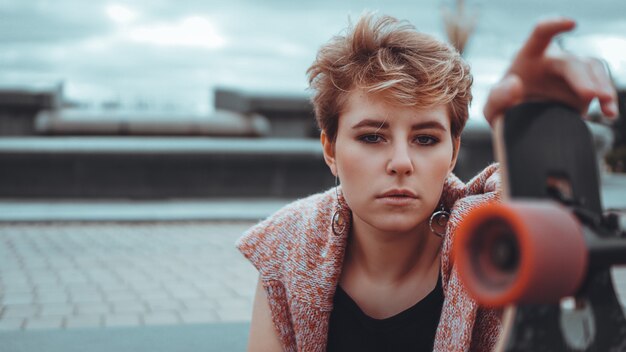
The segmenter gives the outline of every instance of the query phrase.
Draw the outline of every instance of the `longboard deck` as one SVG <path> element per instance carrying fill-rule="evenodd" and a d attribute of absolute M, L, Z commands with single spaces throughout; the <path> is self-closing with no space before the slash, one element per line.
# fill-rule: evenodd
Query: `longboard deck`
<path fill-rule="evenodd" d="M 577 112 L 567 107 L 552 103 L 528 103 L 510 109 L 504 117 L 496 122 L 494 134 L 494 149 L 501 166 L 503 201 L 530 199 L 552 199 L 584 211 L 589 217 L 600 219 L 602 215 L 598 169 L 592 137 L 585 123 Z M 613 287 L 609 268 L 590 268 L 586 284 L 575 301 L 578 307 L 566 311 L 561 308 L 561 304 L 520 305 L 507 307 L 503 316 L 503 330 L 495 351 L 626 351 L 626 321 Z"/>

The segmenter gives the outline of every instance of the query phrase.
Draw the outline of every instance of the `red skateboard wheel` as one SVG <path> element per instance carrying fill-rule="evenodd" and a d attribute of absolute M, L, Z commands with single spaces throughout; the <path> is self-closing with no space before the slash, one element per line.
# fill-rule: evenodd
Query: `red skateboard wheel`
<path fill-rule="evenodd" d="M 498 307 L 514 303 L 555 303 L 564 297 L 573 295 L 581 285 L 587 271 L 588 253 L 582 229 L 578 221 L 568 210 L 556 203 L 547 201 L 520 201 L 498 204 L 492 204 L 473 210 L 460 225 L 454 244 L 453 252 L 461 280 L 469 292 L 480 305 Z"/>

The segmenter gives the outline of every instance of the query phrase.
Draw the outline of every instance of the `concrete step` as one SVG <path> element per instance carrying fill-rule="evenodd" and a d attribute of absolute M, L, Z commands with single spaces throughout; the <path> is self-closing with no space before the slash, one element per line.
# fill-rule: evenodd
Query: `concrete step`
<path fill-rule="evenodd" d="M 297 198 L 323 190 L 334 184 L 334 179 L 324 162 L 320 142 L 314 139 L 230 138 L 177 137 L 168 138 L 148 137 L 25 137 L 25 138 L 0 138 L 0 198 L 109 198 L 142 199 L 185 198 Z"/>
<path fill-rule="evenodd" d="M 188 221 L 257 221 L 268 217 L 288 203 L 293 199 L 280 199 L 230 198 L 224 199 L 179 199 L 157 200 L 117 200 L 95 199 L 91 200 L 79 199 L 68 200 L 42 199 L 8 199 L 0 200 L 0 223 L 22 222 L 95 221 L 153 222 Z"/>

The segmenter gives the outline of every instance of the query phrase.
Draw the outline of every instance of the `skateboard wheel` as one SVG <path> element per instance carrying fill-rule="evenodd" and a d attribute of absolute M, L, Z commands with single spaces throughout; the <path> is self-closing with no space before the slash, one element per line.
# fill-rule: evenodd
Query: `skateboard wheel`
<path fill-rule="evenodd" d="M 453 249 L 456 263 L 461 280 L 471 295 L 483 306 L 499 307 L 515 303 L 556 303 L 563 297 L 574 295 L 584 280 L 587 268 L 588 252 L 581 226 L 576 218 L 565 208 L 553 202 L 545 201 L 520 201 L 498 204 L 492 204 L 473 210 L 459 226 Z"/>

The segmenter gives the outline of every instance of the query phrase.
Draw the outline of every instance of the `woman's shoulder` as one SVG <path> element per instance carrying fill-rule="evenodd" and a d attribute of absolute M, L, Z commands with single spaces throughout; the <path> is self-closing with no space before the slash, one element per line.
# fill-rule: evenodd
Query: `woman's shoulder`
<path fill-rule="evenodd" d="M 493 163 L 485 168 L 467 183 L 466 188 L 466 194 L 468 195 L 481 194 L 500 191 L 500 168 L 498 163 Z"/>
<path fill-rule="evenodd" d="M 462 200 L 471 203 L 477 199 L 480 199 L 482 195 L 493 193 L 499 194 L 501 192 L 500 171 L 499 164 L 493 163 L 485 168 L 470 180 L 466 183 L 460 180 L 456 175 L 452 174 L 444 181 L 442 196 L 442 202 L 447 209 L 451 209 L 457 201 Z M 474 196 L 478 196 L 476 199 Z"/>
<path fill-rule="evenodd" d="M 270 278 L 280 272 L 279 268 L 289 259 L 294 251 L 310 248 L 314 243 L 318 248 L 320 243 L 324 241 L 336 201 L 334 199 L 334 190 L 325 191 L 300 199 L 288 204 L 269 217 L 248 229 L 236 243 L 238 250 L 260 271 L 261 275 Z"/>

